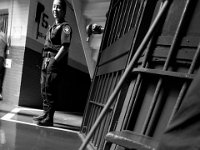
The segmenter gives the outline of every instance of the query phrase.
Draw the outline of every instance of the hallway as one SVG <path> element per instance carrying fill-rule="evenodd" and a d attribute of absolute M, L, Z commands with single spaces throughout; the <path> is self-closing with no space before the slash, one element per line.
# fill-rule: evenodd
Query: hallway
<path fill-rule="evenodd" d="M 54 125 L 53 127 L 43 127 L 37 126 L 35 122 L 32 119 L 33 116 L 41 113 L 42 110 L 26 108 L 12 105 L 6 104 L 1 101 L 0 104 L 0 149 L 3 150 L 77 150 L 81 144 L 82 140 L 80 133 L 79 135 L 79 131 L 81 124 L 82 120 L 82 116 L 76 114 L 72 114 L 64 112 L 55 112 Z"/>

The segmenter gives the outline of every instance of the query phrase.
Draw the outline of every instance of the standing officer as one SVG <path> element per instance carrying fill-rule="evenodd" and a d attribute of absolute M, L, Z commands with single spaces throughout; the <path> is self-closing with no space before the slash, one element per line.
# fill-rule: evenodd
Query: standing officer
<path fill-rule="evenodd" d="M 66 8 L 66 4 L 65 0 L 55 0 L 53 1 L 52 12 L 53 16 L 55 20 L 54 24 L 50 27 L 46 35 L 46 38 L 43 51 L 43 61 L 41 73 L 41 93 L 43 100 L 43 114 L 39 116 L 34 117 L 33 119 L 37 121 L 38 121 L 37 125 L 44 126 L 53 126 L 53 118 L 55 110 L 55 105 L 57 93 L 57 85 L 59 78 L 67 64 L 68 54 L 72 33 L 71 27 L 69 25 L 65 20 Z"/>

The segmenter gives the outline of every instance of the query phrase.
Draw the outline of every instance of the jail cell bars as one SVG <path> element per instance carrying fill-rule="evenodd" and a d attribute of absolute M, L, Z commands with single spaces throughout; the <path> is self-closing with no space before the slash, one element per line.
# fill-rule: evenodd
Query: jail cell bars
<path fill-rule="evenodd" d="M 143 53 L 135 65 L 124 86 L 130 86 L 120 91 L 117 96 L 113 105 L 107 113 L 105 117 L 93 135 L 91 143 L 96 149 L 104 149 L 105 143 L 104 138 L 106 133 L 111 130 L 120 130 L 127 129 L 145 135 L 151 136 L 159 139 L 162 133 L 165 129 L 173 116 L 180 106 L 183 98 L 191 82 L 199 68 L 200 62 L 198 61 L 200 49 L 200 23 L 199 19 L 200 9 L 200 1 L 186 0 L 170 0 L 170 6 L 160 22 L 145 48 Z M 86 110 L 84 116 L 81 132 L 86 135 L 89 132 L 97 117 L 100 113 L 114 87 L 121 76 L 129 61 L 133 56 L 138 46 L 162 5 L 163 0 L 152 1 L 150 0 L 112 0 L 107 21 L 95 74 L 91 87 Z M 115 147 L 110 148 L 115 150 Z M 125 94 L 127 96 L 121 96 Z"/>
<path fill-rule="evenodd" d="M 128 0 L 117 0 L 119 1 L 112 0 L 109 12 L 102 44 L 99 56 L 100 55 L 97 65 L 94 78 L 90 89 L 90 93 L 88 99 L 88 101 L 84 115 L 81 131 L 83 134 L 87 135 L 95 121 L 98 116 L 103 108 L 115 86 L 120 78 L 123 71 L 126 66 L 128 59 L 129 52 L 131 48 L 133 38 L 135 34 L 137 21 L 136 20 L 140 18 L 138 16 L 141 12 L 144 1 Z M 122 100 L 119 93 L 116 97 L 115 103 L 110 109 L 107 113 L 106 116 L 98 127 L 92 138 L 91 143 L 95 148 L 99 149 L 103 149 L 105 142 L 104 138 L 106 134 L 110 129 L 111 126 L 115 127 L 116 122 L 113 120 L 113 116 L 116 111 L 116 103 Z"/>
<path fill-rule="evenodd" d="M 96 90 L 93 90 L 90 98 L 89 105 L 86 116 L 88 117 L 85 120 L 84 125 L 82 131 L 83 132 L 86 134 L 88 133 L 95 121 L 97 117 L 100 113 L 106 102 L 111 92 L 115 86 L 119 79 L 121 74 L 120 72 L 114 72 L 116 73 L 112 73 L 104 75 L 99 76 L 96 78 L 95 89 Z M 91 141 L 95 147 L 101 147 L 103 146 L 104 138 L 101 138 L 105 136 L 108 131 L 111 119 L 113 108 L 114 110 L 114 104 L 110 109 L 106 116 L 101 123 L 94 134 L 94 135 Z"/>
<path fill-rule="evenodd" d="M 159 140 L 161 135 L 171 120 L 171 119 L 180 106 L 183 98 L 191 82 L 199 68 L 199 58 L 200 30 L 198 26 L 200 22 L 198 18 L 200 3 L 196 1 L 186 0 L 183 1 L 173 0 L 168 11 L 162 22 L 148 44 L 145 52 L 138 62 L 138 66 L 133 69 L 132 75 L 133 79 L 132 82 L 136 83 L 133 90 L 131 99 L 124 103 L 129 103 L 129 107 L 125 113 L 121 115 L 125 118 L 123 121 L 123 125 L 118 127 L 120 129 L 127 129 L 142 134 L 154 137 Z M 155 8 L 159 9 L 160 4 Z"/>
<path fill-rule="evenodd" d="M 106 32 L 104 37 L 105 37 L 104 43 L 102 44 L 104 49 L 109 46 L 120 38 L 132 29 L 136 30 L 137 24 L 139 23 L 138 19 L 139 20 L 140 15 L 144 9 L 143 7 L 145 0 L 117 0 L 112 6 L 111 4 L 110 12 L 110 16 L 107 24 L 109 25 L 107 31 L 109 32 Z"/>

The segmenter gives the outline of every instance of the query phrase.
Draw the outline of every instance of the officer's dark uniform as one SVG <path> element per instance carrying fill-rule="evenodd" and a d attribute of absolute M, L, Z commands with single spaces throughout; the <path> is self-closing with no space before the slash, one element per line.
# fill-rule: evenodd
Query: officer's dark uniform
<path fill-rule="evenodd" d="M 69 47 L 71 40 L 72 31 L 71 28 L 67 22 L 63 22 L 61 23 L 56 25 L 56 24 L 52 25 L 49 29 L 46 35 L 46 38 L 43 51 L 43 59 L 41 75 L 41 93 L 43 100 L 43 108 L 45 115 L 48 120 L 50 117 L 50 125 L 54 124 L 53 123 L 53 117 L 55 110 L 55 105 L 57 89 L 57 85 L 60 75 L 64 70 L 66 68 L 68 57 L 68 51 L 67 53 L 61 60 L 57 61 L 56 62 L 54 58 L 57 53 L 63 44 L 67 44 L 68 48 Z"/>
<path fill-rule="evenodd" d="M 175 115 L 171 123 L 167 129 L 164 133 L 162 137 L 158 147 L 157 150 L 200 150 L 200 70 L 191 84 L 189 89 L 180 107 L 178 112 Z"/>

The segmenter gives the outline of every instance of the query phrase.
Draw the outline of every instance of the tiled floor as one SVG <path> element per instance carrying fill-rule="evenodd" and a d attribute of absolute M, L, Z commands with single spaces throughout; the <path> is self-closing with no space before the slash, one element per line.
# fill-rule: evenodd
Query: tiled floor
<path fill-rule="evenodd" d="M 82 116 L 77 115 L 64 112 L 56 112 L 54 119 L 54 127 L 43 127 L 37 126 L 35 122 L 33 122 L 32 118 L 34 115 L 41 114 L 42 110 L 20 107 L 7 104 L 1 101 L 0 104 L 0 150 L 78 150 L 78 149 L 82 142 L 81 137 L 79 134 L 79 130 L 81 125 L 82 120 Z"/>

